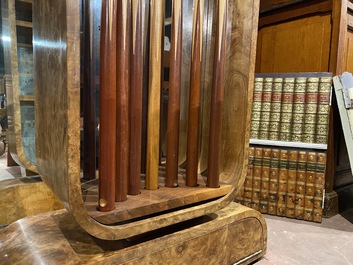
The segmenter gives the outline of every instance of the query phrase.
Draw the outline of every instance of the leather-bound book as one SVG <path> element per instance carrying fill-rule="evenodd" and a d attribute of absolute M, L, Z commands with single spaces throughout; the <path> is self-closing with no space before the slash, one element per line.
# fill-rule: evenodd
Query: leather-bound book
<path fill-rule="evenodd" d="M 306 84 L 306 82 L 307 78 L 305 77 L 299 77 L 295 78 L 294 94 L 293 103 L 293 109 L 292 130 L 291 141 L 296 142 L 302 142 L 302 138 L 304 127 L 305 102 Z"/>
<path fill-rule="evenodd" d="M 254 156 L 253 178 L 252 189 L 252 208 L 258 210 L 259 210 L 259 202 L 261 182 L 262 166 L 262 149 L 264 148 L 259 147 L 255 147 Z"/>
<path fill-rule="evenodd" d="M 296 184 L 295 205 L 295 218 L 299 219 L 303 219 L 304 217 L 304 204 L 305 186 L 306 170 L 307 152 L 305 151 L 300 151 L 299 150 L 298 155 L 297 173 Z"/>
<path fill-rule="evenodd" d="M 317 118 L 318 96 L 319 90 L 319 78 L 317 77 L 308 77 L 307 80 L 306 92 L 305 97 L 305 106 L 304 127 L 302 141 L 302 142 L 309 143 L 314 143 L 315 141 L 316 128 Z"/>
<path fill-rule="evenodd" d="M 278 149 L 272 149 L 271 154 L 270 168 L 269 185 L 269 195 L 268 210 L 268 214 L 276 215 L 277 211 L 277 207 L 278 189 L 279 166 L 279 158 L 280 150 Z"/>
<path fill-rule="evenodd" d="M 286 210 L 285 212 L 286 206 L 286 199 L 287 189 L 288 169 L 288 150 L 286 150 L 282 149 L 281 151 L 280 149 L 279 175 L 278 188 L 277 209 L 277 213 L 275 213 L 279 216 L 285 216 Z"/>
<path fill-rule="evenodd" d="M 286 204 L 286 217 L 293 218 L 295 217 L 295 201 L 296 181 L 297 170 L 298 158 L 298 151 L 296 150 L 289 150 L 288 161 L 287 187 Z"/>
<path fill-rule="evenodd" d="M 243 201 L 243 205 L 244 205 L 251 208 L 252 195 L 253 183 L 254 160 L 254 151 L 255 151 L 254 147 L 249 147 L 248 154 L 248 165 L 247 174 L 245 179 L 243 197 L 242 195 Z"/>
<path fill-rule="evenodd" d="M 261 178 L 260 199 L 260 212 L 263 213 L 267 213 L 268 211 L 269 190 L 269 182 L 270 168 L 271 152 L 271 148 L 263 148 L 262 159 L 262 169 Z"/>
<path fill-rule="evenodd" d="M 285 77 L 283 80 L 282 99 L 281 110 L 280 125 L 279 140 L 282 141 L 290 141 L 292 126 L 293 104 L 294 82 L 294 77 Z"/>
<path fill-rule="evenodd" d="M 279 140 L 279 134 L 280 126 L 281 114 L 282 96 L 283 82 L 283 78 L 281 77 L 275 77 L 273 80 L 272 93 L 271 106 L 270 119 L 269 128 L 268 139 L 271 140 Z"/>
<path fill-rule="evenodd" d="M 320 77 L 318 95 L 318 104 L 316 124 L 315 143 L 322 144 L 327 144 L 328 131 L 329 115 L 329 109 L 331 93 L 331 87 L 332 77 L 330 76 L 328 77 Z"/>
<path fill-rule="evenodd" d="M 273 78 L 271 77 L 265 77 L 264 80 L 263 91 L 262 95 L 261 112 L 260 124 L 259 135 L 259 139 L 268 139 L 269 128 L 270 118 L 271 106 L 272 94 Z"/>
<path fill-rule="evenodd" d="M 263 89 L 263 78 L 261 77 L 255 77 L 254 83 L 253 98 L 252 112 L 251 119 L 250 138 L 257 139 L 259 138 L 259 133 L 261 114 L 262 97 Z"/>
<path fill-rule="evenodd" d="M 317 161 L 315 177 L 314 190 L 314 198 L 313 221 L 316 222 L 320 222 L 322 221 L 322 217 L 323 209 L 322 210 L 323 202 L 324 185 L 325 181 L 325 173 L 326 163 L 327 157 L 325 153 L 318 153 L 317 156 Z"/>
<path fill-rule="evenodd" d="M 314 188 L 315 180 L 316 169 L 317 159 L 317 153 L 315 152 L 308 152 L 307 155 L 307 162 L 305 182 L 305 187 L 304 208 L 304 220 L 311 221 L 313 220 L 314 195 L 315 187 Z"/>

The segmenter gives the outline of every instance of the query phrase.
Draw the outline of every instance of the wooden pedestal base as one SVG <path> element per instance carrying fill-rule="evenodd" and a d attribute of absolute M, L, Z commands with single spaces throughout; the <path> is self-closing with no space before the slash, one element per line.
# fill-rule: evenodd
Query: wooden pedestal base
<path fill-rule="evenodd" d="M 229 206 L 213 214 L 135 237 L 117 241 L 106 241 L 97 239 L 90 236 L 77 224 L 66 210 L 62 210 L 26 218 L 16 222 L 0 232 L 0 240 L 1 244 L 0 253 L 0 263 L 11 264 L 35 264 L 39 262 L 43 264 L 247 264 L 263 256 L 266 252 L 267 236 L 266 224 L 261 214 L 253 210 L 232 202 Z"/>

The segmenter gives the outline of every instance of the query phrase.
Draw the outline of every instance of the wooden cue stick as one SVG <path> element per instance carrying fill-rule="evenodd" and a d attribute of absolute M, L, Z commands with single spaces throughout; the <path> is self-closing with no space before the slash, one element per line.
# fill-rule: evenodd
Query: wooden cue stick
<path fill-rule="evenodd" d="M 83 149 L 83 179 L 88 180 L 95 179 L 96 169 L 96 106 L 95 83 L 95 70 L 94 63 L 95 57 L 93 41 L 93 11 L 89 0 L 84 0 L 83 4 L 84 16 L 84 79 L 83 102 L 84 102 L 83 109 Z"/>
<path fill-rule="evenodd" d="M 178 180 L 178 165 L 179 133 L 180 111 L 180 100 L 181 78 L 182 43 L 182 1 L 173 0 L 172 20 L 173 18 L 172 26 L 171 41 L 170 64 L 170 74 L 169 81 L 170 85 L 169 89 L 168 106 L 167 135 L 166 169 L 165 187 L 176 187 Z"/>
<path fill-rule="evenodd" d="M 116 1 L 102 1 L 101 34 L 101 40 L 100 51 L 101 55 L 100 78 L 100 137 L 99 160 L 99 211 L 109 211 L 115 209 L 115 187 L 116 165 L 116 126 L 114 121 L 116 120 L 116 25 L 117 11 Z"/>
<path fill-rule="evenodd" d="M 129 0 L 118 1 L 117 22 L 117 39 L 118 37 L 117 46 L 117 114 L 116 118 L 117 134 L 117 146 L 116 144 L 117 152 L 116 162 L 117 166 L 116 189 L 115 200 L 119 202 L 127 200 L 128 186 L 129 164 L 129 139 L 130 135 L 129 116 L 129 55 L 130 42 L 129 44 L 130 36 L 130 14 L 131 8 Z"/>
<path fill-rule="evenodd" d="M 189 106 L 188 123 L 187 146 L 186 178 L 186 185 L 193 187 L 197 186 L 198 168 L 199 135 L 200 112 L 201 80 L 201 70 L 202 66 L 201 62 L 202 58 L 202 48 L 203 26 L 204 0 L 196 0 L 194 8 L 193 37 L 191 62 L 190 79 Z"/>
<path fill-rule="evenodd" d="M 131 86 L 130 101 L 130 122 L 131 126 L 130 131 L 130 155 L 129 174 L 128 195 L 136 195 L 140 193 L 141 158 L 141 148 L 142 126 L 142 85 L 143 80 L 142 49 L 143 49 L 142 42 L 142 0 L 132 0 L 132 55 L 130 77 Z"/>
<path fill-rule="evenodd" d="M 217 32 L 214 56 L 213 75 L 213 79 L 211 96 L 210 117 L 209 147 L 208 164 L 207 187 L 214 188 L 218 188 L 219 186 L 220 165 L 221 149 L 222 117 L 224 94 L 224 67 L 225 61 L 226 39 L 227 6 L 227 0 L 219 0 L 218 5 Z"/>
<path fill-rule="evenodd" d="M 146 178 L 145 189 L 152 190 L 158 189 L 158 177 L 159 155 L 160 124 L 160 105 L 161 83 L 162 48 L 162 36 L 164 21 L 164 7 L 163 0 L 151 0 L 150 21 L 151 22 L 150 29 L 150 45 L 149 78 L 148 112 L 147 142 L 146 159 Z"/>

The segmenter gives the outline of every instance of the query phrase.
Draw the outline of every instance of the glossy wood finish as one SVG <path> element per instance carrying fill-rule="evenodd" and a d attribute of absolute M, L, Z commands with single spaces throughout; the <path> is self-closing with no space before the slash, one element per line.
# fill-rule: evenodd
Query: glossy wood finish
<path fill-rule="evenodd" d="M 131 55 L 130 82 L 130 148 L 128 192 L 129 195 L 136 195 L 140 193 L 141 160 L 142 134 L 142 117 L 143 95 L 143 43 L 142 14 L 143 4 L 142 0 L 132 0 L 132 44 Z"/>
<path fill-rule="evenodd" d="M 84 0 L 83 3 L 84 38 L 83 47 L 84 51 L 83 66 L 84 70 L 83 101 L 83 143 L 83 178 L 86 180 L 94 179 L 96 174 L 96 126 L 97 128 L 96 119 L 96 78 L 95 63 L 96 57 L 94 45 L 96 44 L 94 40 L 94 25 L 95 27 L 94 18 L 94 1 L 88 0 Z"/>
<path fill-rule="evenodd" d="M 129 62 L 130 54 L 130 38 L 131 2 L 128 0 L 118 1 L 117 8 L 118 8 L 117 15 L 117 57 L 116 61 L 117 65 L 117 99 L 116 120 L 115 120 L 117 128 L 116 133 L 117 144 L 116 170 L 117 170 L 116 177 L 116 182 L 115 201 L 125 201 L 127 198 L 128 189 L 129 163 L 130 134 L 129 113 L 129 93 L 130 87 L 129 80 L 130 66 Z M 110 119 L 110 122 L 114 123 L 114 119 Z"/>
<path fill-rule="evenodd" d="M 260 13 L 262 12 L 266 12 L 271 10 L 289 5 L 304 1 L 305 0 L 262 0 L 264 1 L 260 1 Z"/>
<path fill-rule="evenodd" d="M 117 119 L 117 71 L 116 67 L 117 57 L 117 46 L 116 42 L 117 34 L 116 22 L 117 14 L 117 6 L 115 1 L 103 1 L 102 7 L 101 24 L 101 41 L 100 50 L 101 54 L 100 95 L 100 128 L 99 171 L 99 211 L 108 211 L 115 208 L 116 180 L 116 176 L 117 168 L 116 163 L 117 159 L 116 148 L 117 142 L 116 138 L 117 130 L 116 125 L 113 121 Z"/>
<path fill-rule="evenodd" d="M 186 167 L 186 185 L 192 187 L 197 186 L 198 167 L 199 155 L 200 133 L 200 125 L 199 127 L 201 110 L 201 80 L 202 56 L 203 34 L 204 4 L 204 0 L 198 0 L 194 2 L 194 11 L 193 30 L 192 47 L 191 60 L 190 81 L 189 104 L 188 123 Z"/>
<path fill-rule="evenodd" d="M 172 20 L 173 20 L 172 25 L 171 50 L 170 55 L 170 75 L 169 80 L 170 84 L 169 88 L 168 107 L 167 137 L 166 175 L 165 183 L 166 187 L 175 187 L 178 185 L 179 147 L 179 133 L 180 111 L 180 101 L 181 79 L 182 53 L 182 37 L 183 33 L 182 28 L 182 14 L 183 6 L 181 1 L 173 1 Z"/>
<path fill-rule="evenodd" d="M 79 151 L 79 54 L 77 50 L 79 39 L 79 25 L 78 20 L 79 14 L 78 1 L 50 0 L 37 0 L 34 4 L 38 14 L 35 18 L 34 25 L 35 47 L 35 62 L 36 76 L 41 76 L 36 85 L 36 98 L 46 98 L 37 108 L 38 125 L 36 135 L 45 140 L 38 142 L 37 149 L 38 166 L 40 174 L 77 221 L 87 232 L 96 237 L 111 240 L 116 240 L 134 236 L 215 212 L 225 207 L 234 200 L 235 194 L 240 188 L 246 174 L 247 152 L 249 137 L 249 126 L 254 66 L 258 6 L 259 2 L 250 0 L 232 1 L 228 6 L 230 11 L 227 22 L 227 42 L 230 46 L 226 53 L 227 62 L 225 66 L 225 92 L 222 141 L 224 148 L 222 152 L 220 182 L 231 187 L 226 194 L 208 201 L 200 201 L 196 204 L 188 204 L 188 200 L 181 198 L 184 203 L 182 209 L 166 204 L 170 211 L 155 214 L 146 218 L 140 218 L 133 220 L 123 217 L 124 221 L 118 224 L 110 225 L 101 224 L 89 215 L 82 198 L 80 178 Z M 158 190 L 147 190 L 150 200 L 158 199 Z M 155 105 L 159 98 L 151 97 L 151 103 Z M 115 210 L 110 213 L 103 213 L 114 219 Z M 57 119 L 50 119 L 55 112 Z M 52 128 L 65 128 L 65 130 L 56 130 Z M 118 207 L 126 202 L 114 204 Z M 48 12 L 53 8 L 57 12 Z M 152 59 L 157 58 L 150 53 Z M 155 69 L 149 73 L 155 74 Z M 47 90 L 48 85 L 53 89 Z M 132 210 L 139 212 L 132 206 Z M 156 45 L 156 41 L 150 45 Z M 212 193 L 212 189 L 206 188 Z"/>
<path fill-rule="evenodd" d="M 0 232 L 0 239 L 2 243 L 1 252 L 7 255 L 1 259 L 4 264 L 37 264 L 39 260 L 44 264 L 163 264 L 248 264 L 265 255 L 267 242 L 266 224 L 260 213 L 232 202 L 229 206 L 215 213 L 169 228 L 129 239 L 110 242 L 96 239 L 88 235 L 65 210 L 44 214 L 18 221 Z"/>
<path fill-rule="evenodd" d="M 149 67 L 149 82 L 148 105 L 147 136 L 146 165 L 146 189 L 153 190 L 158 189 L 158 176 L 159 156 L 160 124 L 160 113 L 161 81 L 162 71 L 161 73 L 162 59 L 162 36 L 164 21 L 164 1 L 160 0 L 152 0 L 150 10 L 150 43 L 149 60 L 150 58 Z"/>
<path fill-rule="evenodd" d="M 218 188 L 219 186 L 220 163 L 221 155 L 221 142 L 223 109 L 224 95 L 224 70 L 226 47 L 226 34 L 227 12 L 227 0 L 219 0 L 218 5 L 217 28 L 215 49 L 214 54 L 213 77 L 212 89 L 211 96 L 210 117 L 209 151 L 208 158 L 207 186 L 211 188 Z"/>
<path fill-rule="evenodd" d="M 25 92 L 33 93 L 33 88 L 29 85 L 27 90 L 23 91 L 24 84 L 33 82 L 29 76 L 22 77 L 24 72 L 29 73 L 33 72 L 31 45 L 21 47 L 17 46 L 20 41 L 17 37 L 23 37 L 20 31 L 17 35 L 15 8 L 15 0 L 2 1 L 3 35 L 8 37 L 3 41 L 5 62 L 5 79 L 7 91 L 7 104 L 8 126 L 8 133 L 7 138 L 11 155 L 15 162 L 25 168 L 37 173 L 35 162 L 35 146 L 33 134 L 34 126 L 33 114 L 34 108 L 33 102 L 28 102 L 23 105 L 20 101 L 20 95 Z M 27 33 L 26 38 L 31 38 L 31 34 Z M 31 32 L 30 28 L 27 32 Z"/>

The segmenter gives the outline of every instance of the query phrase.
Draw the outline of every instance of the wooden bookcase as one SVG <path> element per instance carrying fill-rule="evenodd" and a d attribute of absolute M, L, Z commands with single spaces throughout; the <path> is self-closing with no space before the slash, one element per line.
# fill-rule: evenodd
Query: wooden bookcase
<path fill-rule="evenodd" d="M 274 0 L 270 1 L 261 1 L 260 8 L 259 29 L 256 68 L 255 72 L 261 73 L 282 72 L 331 72 L 333 76 L 348 71 L 353 72 L 353 41 L 353 2 L 346 0 L 312 0 L 308 1 L 296 0 L 287 0 L 279 1 Z M 332 108 L 330 118 L 330 125 L 327 155 L 328 155 L 326 173 L 324 216 L 332 216 L 338 212 L 339 208 L 342 210 L 347 207 L 352 207 L 353 178 L 350 170 L 349 163 L 335 100 L 332 100 Z"/>

